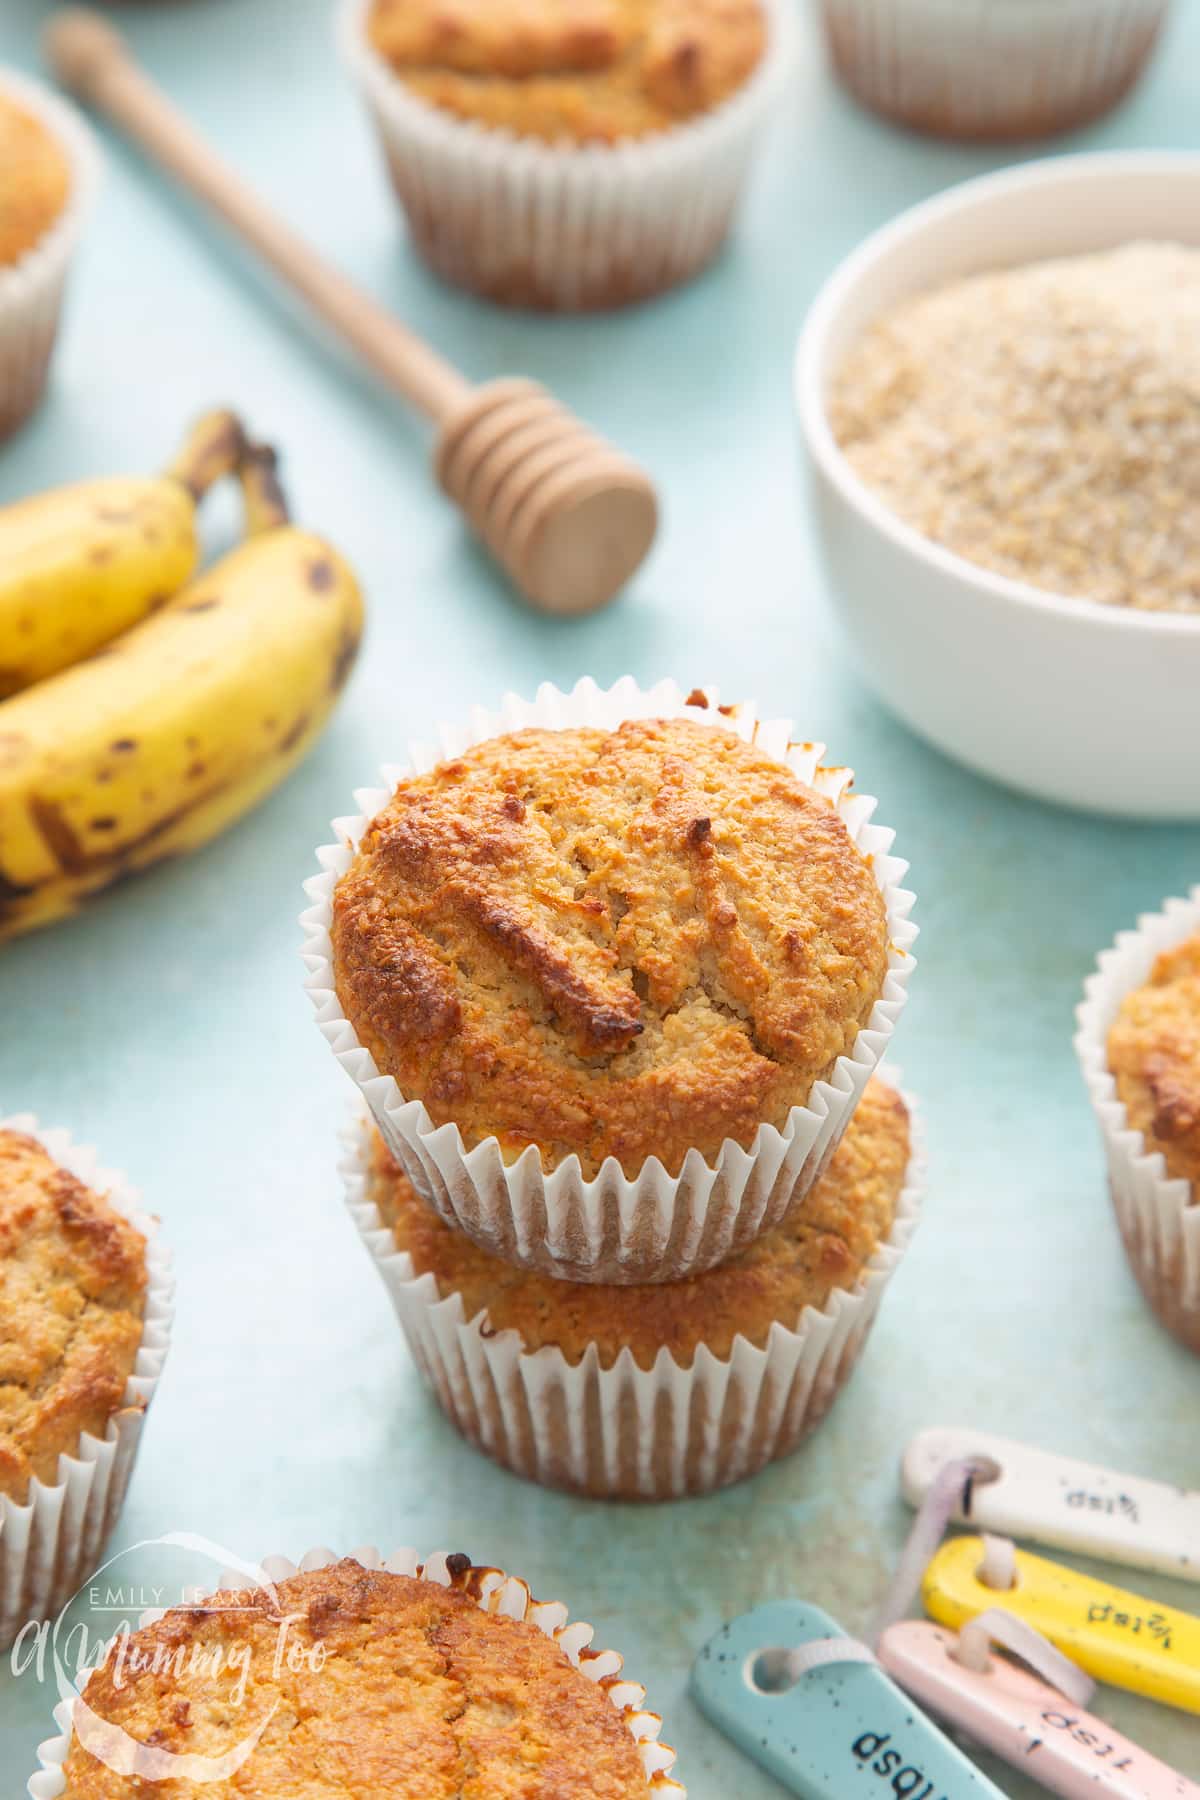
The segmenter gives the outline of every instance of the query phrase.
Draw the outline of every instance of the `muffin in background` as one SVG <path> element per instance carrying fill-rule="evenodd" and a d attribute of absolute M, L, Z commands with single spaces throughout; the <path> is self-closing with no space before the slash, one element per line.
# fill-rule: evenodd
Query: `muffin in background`
<path fill-rule="evenodd" d="M 579 0 L 567 8 L 558 0 L 488 0 L 372 0 L 367 17 L 368 42 L 411 92 L 459 118 L 525 138 L 578 146 L 636 140 L 688 123 L 726 101 L 748 81 L 766 54 L 767 18 L 760 0 Z"/>
<path fill-rule="evenodd" d="M 10 434 L 30 416 L 42 395 L 57 334 L 64 286 L 91 177 L 93 159 L 87 130 L 64 102 L 34 83 L 0 67 L 0 439 Z"/>
<path fill-rule="evenodd" d="M 131 1475 L 143 1419 L 166 1354 L 170 1319 L 170 1288 L 163 1252 L 150 1242 L 155 1223 L 139 1213 L 114 1178 L 97 1173 L 89 1153 L 75 1150 L 62 1133 L 40 1133 L 31 1118 L 0 1121 L 0 1464 L 0 1647 L 10 1642 L 27 1620 L 51 1616 L 91 1572 L 119 1511 Z"/>
<path fill-rule="evenodd" d="M 298 1569 L 279 1558 L 267 1559 L 265 1584 L 221 1590 L 197 1606 L 173 1608 L 114 1645 L 86 1685 L 82 1703 L 55 1713 L 68 1738 L 42 1745 L 43 1768 L 62 1773 L 64 1800 L 109 1800 L 143 1794 L 155 1779 L 190 1788 L 196 1778 L 218 1800 L 235 1792 L 295 1796 L 369 1792 L 374 1800 L 477 1793 L 498 1796 L 552 1791 L 557 1800 L 684 1800 L 684 1788 L 669 1776 L 675 1753 L 654 1741 L 660 1721 L 644 1709 L 644 1689 L 623 1677 L 620 1655 L 589 1650 L 590 1626 L 568 1623 L 564 1605 L 534 1601 L 524 1583 L 455 1555 L 432 1557 L 423 1566 L 407 1551 L 383 1559 L 365 1550 L 340 1561 L 312 1552 Z M 133 1772 L 115 1772 L 132 1748 Z"/>
<path fill-rule="evenodd" d="M 1188 898 L 1169 901 L 1161 914 L 1144 916 L 1136 931 L 1122 933 L 1087 982 L 1075 1044 L 1103 1136 L 1116 1217 L 1131 1266 L 1150 1305 L 1162 1323 L 1192 1350 L 1200 1354 L 1200 887 Z"/>
<path fill-rule="evenodd" d="M 1106 113 L 1122 99 L 1142 73 L 1168 10 L 1168 0 L 819 0 L 832 65 L 845 88 L 866 107 L 893 122 L 918 131 L 956 139 L 1005 141 L 1034 138 L 1082 126 Z"/>
<path fill-rule="evenodd" d="M 568 310 L 615 306 L 650 296 L 692 276 L 714 257 L 728 232 L 765 112 L 786 61 L 791 28 L 786 0 L 585 0 L 569 8 L 548 0 L 344 0 L 342 44 L 379 131 L 387 164 L 417 249 L 439 275 L 502 303 Z"/>
<path fill-rule="evenodd" d="M 416 1361 L 449 1416 L 468 1439 L 520 1475 L 598 1497 L 667 1499 L 724 1486 L 795 1450 L 829 1408 L 857 1361 L 889 1279 L 912 1235 L 918 1207 L 918 1172 L 908 1107 L 897 1091 L 874 1077 L 822 1179 L 779 1227 L 715 1270 L 676 1282 L 631 1287 L 575 1284 L 514 1268 L 449 1227 L 422 1201 L 372 1128 L 355 1133 L 347 1168 L 349 1205 L 392 1298 Z"/>
<path fill-rule="evenodd" d="M 1200 937 L 1200 932 L 1157 955 L 1146 983 L 1126 996 L 1108 1036 L 1109 1065 L 1130 1128 L 1140 1134 L 1147 1152 L 1162 1158 L 1168 1180 L 1187 1184 L 1190 1208 L 1200 1216 Z M 1200 1351 L 1200 1305 L 1191 1305 L 1185 1287 L 1184 1258 L 1148 1289 L 1148 1298 L 1164 1322 L 1195 1350 Z"/>

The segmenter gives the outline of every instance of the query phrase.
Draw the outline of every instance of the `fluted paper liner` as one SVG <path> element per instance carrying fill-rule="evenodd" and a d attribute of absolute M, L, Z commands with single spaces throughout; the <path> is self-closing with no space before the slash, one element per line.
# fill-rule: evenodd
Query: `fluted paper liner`
<path fill-rule="evenodd" d="M 1157 956 L 1200 930 L 1200 884 L 1185 898 L 1169 899 L 1160 913 L 1142 916 L 1136 929 L 1120 933 L 1085 984 L 1085 997 L 1077 1012 L 1076 1050 L 1103 1139 L 1113 1205 L 1130 1264 L 1149 1303 L 1163 1323 L 1192 1350 L 1200 1354 L 1200 1199 L 1187 1180 L 1169 1178 L 1162 1153 L 1148 1149 L 1143 1133 L 1131 1127 L 1108 1065 L 1107 1038 L 1124 998 L 1147 981 Z"/>
<path fill-rule="evenodd" d="M 1155 41 L 1167 9 L 1163 0 L 980 0 L 820 0 L 833 65 L 850 91 L 872 110 L 917 129 L 966 138 L 1032 137 L 1086 122 L 1108 110 L 1136 80 Z"/>
<path fill-rule="evenodd" d="M 96 157 L 90 133 L 77 113 L 46 88 L 0 66 L 0 99 L 7 97 L 41 119 L 66 154 L 71 168 L 71 187 L 64 209 L 44 237 L 14 264 L 0 268 L 0 439 L 15 429 L 34 411 L 43 390 L 56 337 L 67 274 L 96 175 Z"/>
<path fill-rule="evenodd" d="M 470 1593 L 482 1611 L 530 1623 L 558 1644 L 572 1665 L 588 1679 L 600 1685 L 622 1716 L 637 1746 L 645 1772 L 647 1794 L 657 1800 L 686 1800 L 686 1788 L 672 1775 L 677 1753 L 659 1740 L 661 1718 L 646 1708 L 646 1688 L 623 1675 L 623 1659 L 616 1651 L 591 1649 L 593 1627 L 581 1621 L 571 1622 L 565 1603 L 535 1601 L 525 1581 L 488 1566 L 470 1566 L 450 1571 L 448 1553 L 438 1552 L 421 1562 L 415 1550 L 404 1548 L 385 1557 L 372 1545 L 344 1553 L 367 1568 L 426 1580 Z M 63 1768 L 71 1745 L 74 1700 L 66 1700 L 53 1710 L 58 1735 L 39 1745 L 39 1768 L 26 1787 L 31 1800 L 56 1800 L 66 1787 Z M 259 1566 L 263 1580 L 276 1583 L 339 1561 L 339 1553 L 323 1547 L 310 1550 L 296 1563 L 281 1554 L 264 1558 Z M 248 1586 L 244 1569 L 223 1574 L 213 1591 Z M 163 1608 L 146 1612 L 138 1623 L 145 1626 L 161 1617 Z M 91 1669 L 79 1675 L 79 1692 L 84 1695 Z"/>
<path fill-rule="evenodd" d="M 302 916 L 307 983 L 321 1030 L 341 1065 L 359 1086 L 394 1156 L 419 1191 L 449 1223 L 509 1262 L 570 1280 L 627 1283 L 673 1279 L 715 1266 L 774 1226 L 821 1174 L 885 1049 L 905 999 L 916 929 L 907 919 L 913 897 L 898 885 L 907 867 L 890 854 L 894 834 L 871 823 L 875 801 L 852 793 L 850 770 L 821 768 L 822 745 L 793 743 L 789 721 L 760 721 L 749 706 L 721 715 L 710 690 L 708 707 L 690 706 L 674 682 L 643 690 L 628 676 L 607 691 L 584 679 L 569 694 L 545 684 L 531 703 L 510 695 L 495 715 L 477 708 L 466 727 L 443 729 L 438 750 L 413 745 L 407 766 L 384 769 L 385 787 L 356 793 L 359 813 L 333 822 L 337 842 L 317 852 L 324 871 L 305 885 L 313 904 Z M 546 1173 L 535 1146 L 506 1164 L 495 1136 L 467 1150 L 457 1124 L 434 1125 L 422 1102 L 406 1100 L 392 1077 L 381 1074 L 341 1009 L 334 987 L 331 935 L 333 889 L 353 859 L 360 836 L 403 777 L 425 770 L 487 738 L 527 727 L 615 727 L 628 718 L 683 717 L 736 733 L 789 766 L 798 777 L 828 797 L 871 867 L 886 904 L 890 945 L 884 991 L 849 1053 L 839 1058 L 830 1080 L 815 1083 L 806 1106 L 793 1108 L 783 1129 L 762 1124 L 749 1151 L 727 1138 L 713 1165 L 692 1149 L 674 1178 L 654 1156 L 632 1180 L 610 1156 L 589 1182 L 576 1155 Z"/>
<path fill-rule="evenodd" d="M 160 1241 L 158 1221 L 141 1209 L 138 1197 L 121 1176 L 99 1167 L 93 1150 L 75 1145 L 66 1131 L 41 1128 L 31 1114 L 0 1119 L 0 1126 L 36 1137 L 57 1162 L 102 1196 L 146 1237 L 147 1282 L 143 1335 L 121 1409 L 110 1419 L 104 1439 L 82 1433 L 76 1454 L 59 1456 L 58 1483 L 49 1486 L 34 1478 L 24 1505 L 0 1495 L 0 1650 L 8 1647 L 26 1622 L 54 1617 L 95 1570 L 122 1506 L 134 1466 L 147 1412 L 168 1351 L 173 1313 L 170 1257 Z"/>
<path fill-rule="evenodd" d="M 553 1345 L 527 1351 L 517 1329 L 492 1330 L 485 1311 L 468 1320 L 461 1293 L 442 1294 L 432 1272 L 416 1276 L 409 1254 L 398 1249 L 370 1194 L 369 1123 L 360 1112 L 347 1133 L 343 1171 L 348 1209 L 388 1292 L 418 1368 L 444 1410 L 466 1438 L 514 1472 L 540 1483 L 603 1498 L 663 1500 L 712 1491 L 748 1476 L 795 1449 L 824 1416 L 855 1366 L 876 1318 L 885 1289 L 908 1248 L 919 1217 L 925 1167 L 915 1106 L 906 1094 L 914 1145 L 890 1234 L 868 1261 L 854 1289 L 836 1289 L 821 1309 L 807 1308 L 793 1329 L 775 1322 L 763 1348 L 738 1335 L 727 1357 L 700 1344 L 690 1366 L 683 1366 L 664 1346 L 650 1371 L 640 1368 L 627 1347 L 606 1370 L 593 1343 L 574 1365 Z"/>
<path fill-rule="evenodd" d="M 767 0 L 769 39 L 764 59 L 743 86 L 713 111 L 651 136 L 607 145 L 556 145 L 460 118 L 413 91 L 372 48 L 365 28 L 371 0 L 343 0 L 338 26 L 342 54 L 366 100 L 415 244 L 426 261 L 444 278 L 505 303 L 563 309 L 615 306 L 664 290 L 694 275 L 715 256 L 728 232 L 765 117 L 790 65 L 794 27 L 789 0 Z"/>

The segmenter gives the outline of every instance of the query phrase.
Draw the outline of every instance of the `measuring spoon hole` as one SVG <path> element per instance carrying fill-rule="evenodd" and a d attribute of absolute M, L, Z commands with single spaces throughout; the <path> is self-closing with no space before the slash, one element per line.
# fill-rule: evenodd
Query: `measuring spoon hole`
<path fill-rule="evenodd" d="M 778 1694 L 786 1691 L 795 1685 L 797 1678 L 791 1668 L 789 1653 L 785 1648 L 768 1648 L 760 1651 L 749 1658 L 746 1667 L 746 1677 L 749 1685 L 756 1691 L 763 1694 Z"/>
<path fill-rule="evenodd" d="M 972 1456 L 973 1467 L 964 1491 L 962 1510 L 964 1518 L 971 1519 L 975 1488 L 994 1484 L 1002 1478 L 1003 1470 L 1001 1464 L 989 1455 L 979 1453 Z"/>

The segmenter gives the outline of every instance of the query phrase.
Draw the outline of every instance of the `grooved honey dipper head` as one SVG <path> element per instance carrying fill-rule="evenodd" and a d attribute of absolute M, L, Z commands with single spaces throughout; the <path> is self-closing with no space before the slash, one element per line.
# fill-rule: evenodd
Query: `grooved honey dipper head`
<path fill-rule="evenodd" d="M 657 523 L 657 502 L 652 483 L 638 467 L 587 429 L 536 382 L 512 378 L 484 385 L 444 424 L 434 456 L 439 482 L 531 603 L 544 611 L 565 614 L 589 612 L 612 599 L 641 563 L 653 542 Z"/>

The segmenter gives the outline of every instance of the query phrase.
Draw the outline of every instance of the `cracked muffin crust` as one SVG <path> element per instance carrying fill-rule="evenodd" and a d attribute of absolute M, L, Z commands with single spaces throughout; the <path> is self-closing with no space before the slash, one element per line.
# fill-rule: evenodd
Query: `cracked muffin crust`
<path fill-rule="evenodd" d="M 611 1154 L 631 1177 L 655 1154 L 674 1175 L 691 1147 L 712 1162 L 728 1137 L 748 1147 L 763 1122 L 779 1127 L 851 1046 L 883 990 L 888 964 L 887 912 L 872 871 L 834 807 L 782 765 L 720 726 L 673 719 L 628 721 L 615 729 L 528 730 L 489 740 L 399 786 L 368 828 L 333 897 L 332 943 L 337 999 L 362 1043 L 408 1099 L 422 1099 L 435 1123 L 456 1122 L 468 1147 L 494 1134 L 508 1160 L 533 1144 L 548 1170 L 575 1153 L 588 1180 Z"/>
<path fill-rule="evenodd" d="M 603 1682 L 592 1682 L 536 1625 L 480 1611 L 470 1588 L 479 1574 L 460 1556 L 448 1560 L 455 1587 L 367 1568 L 350 1559 L 279 1582 L 274 1590 L 223 1591 L 195 1609 L 176 1608 L 128 1640 L 123 1669 L 113 1653 L 86 1686 L 87 1706 L 143 1744 L 178 1755 L 221 1757 L 265 1722 L 262 1736 L 239 1772 L 196 1788 L 216 1800 L 252 1794 L 260 1800 L 322 1800 L 331 1795 L 369 1795 L 375 1800 L 642 1800 L 651 1792 L 637 1745 Z M 65 1800 L 110 1800 L 150 1792 L 192 1792 L 190 1781 L 145 1782 L 110 1771 L 74 1739 L 66 1761 Z M 279 1656 L 280 1620 L 289 1620 L 283 1655 Z"/>
<path fill-rule="evenodd" d="M 1194 1201 L 1200 1198 L 1200 937 L 1199 933 L 1157 956 L 1148 983 L 1126 996 L 1108 1037 L 1109 1066 L 1131 1127 L 1142 1133 L 1148 1150 L 1162 1152 L 1169 1176 L 1191 1182 Z"/>
<path fill-rule="evenodd" d="M 551 142 L 606 143 L 653 134 L 713 110 L 749 79 L 765 54 L 767 30 L 762 0 L 373 0 L 366 29 L 374 49 L 413 92 L 460 118 Z"/>
<path fill-rule="evenodd" d="M 24 1505 L 31 1478 L 55 1485 L 60 1453 L 76 1454 L 83 1432 L 103 1438 L 110 1419 L 120 1410 L 142 1339 L 147 1276 L 145 1239 L 124 1217 L 56 1161 L 36 1138 L 5 1128 L 0 1131 L 0 1494 Z"/>
<path fill-rule="evenodd" d="M 764 1348 L 775 1322 L 794 1330 L 805 1308 L 823 1309 L 834 1289 L 855 1289 L 870 1258 L 889 1235 L 911 1157 L 909 1117 L 901 1096 L 873 1077 L 825 1174 L 784 1223 L 719 1268 L 684 1280 L 647 1286 L 582 1286 L 514 1268 L 447 1226 L 417 1194 L 374 1131 L 368 1192 L 398 1249 L 409 1254 L 415 1274 L 433 1273 L 442 1299 L 459 1292 L 468 1322 L 486 1311 L 488 1332 L 516 1329 L 527 1353 L 553 1344 L 572 1365 L 595 1343 L 602 1368 L 611 1368 L 625 1346 L 642 1369 L 650 1369 L 663 1346 L 685 1367 L 701 1343 L 719 1358 L 728 1358 L 738 1334 Z"/>
<path fill-rule="evenodd" d="M 31 111 L 0 92 L 0 269 L 15 265 L 46 236 L 65 209 L 71 188 L 71 172 L 67 156 L 50 130 Z"/>

